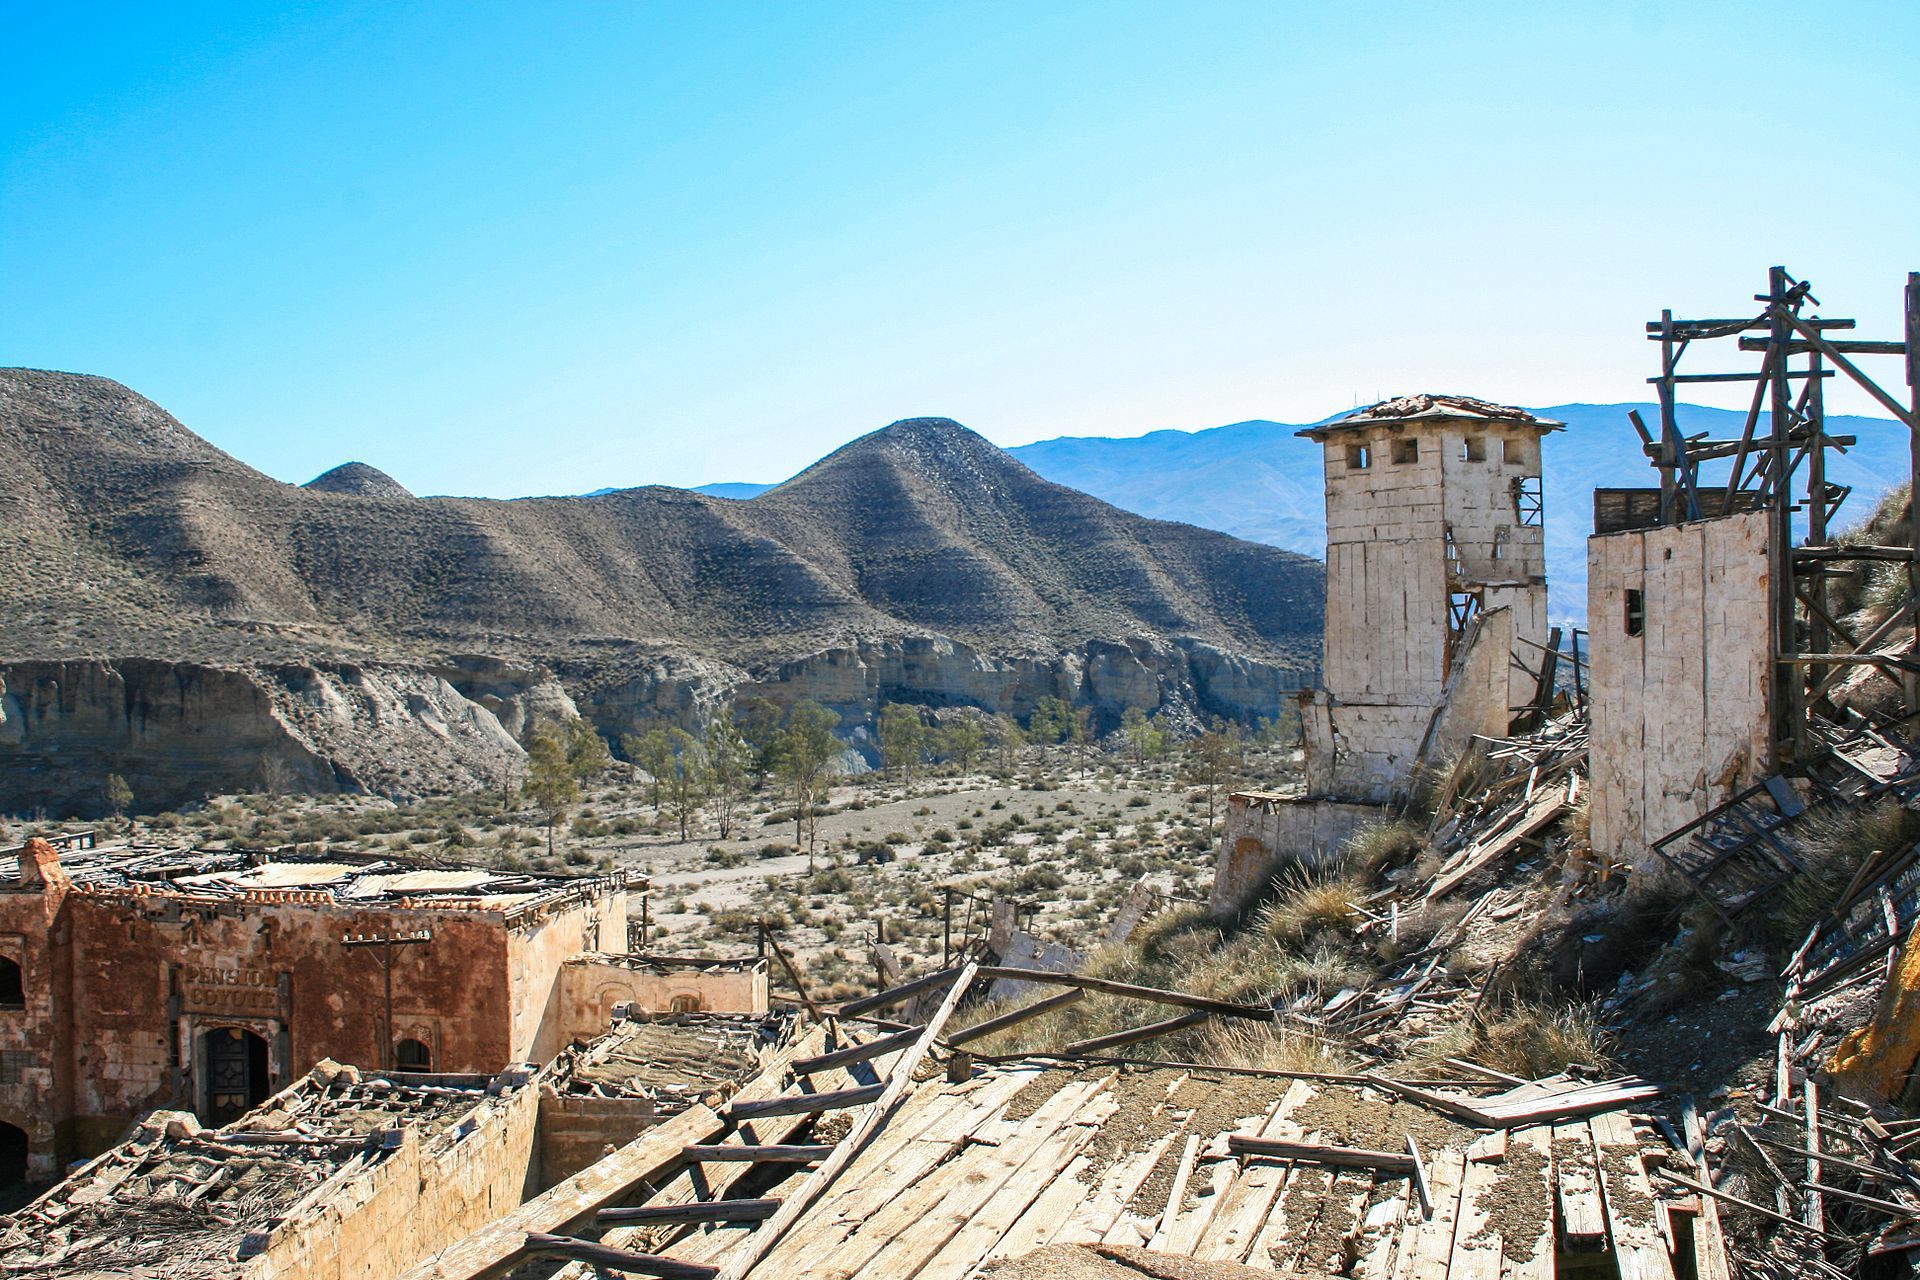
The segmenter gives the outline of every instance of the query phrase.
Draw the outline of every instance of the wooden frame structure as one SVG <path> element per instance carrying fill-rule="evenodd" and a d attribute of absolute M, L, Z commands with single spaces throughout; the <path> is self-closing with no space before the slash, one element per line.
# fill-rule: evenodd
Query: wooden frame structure
<path fill-rule="evenodd" d="M 1902 678 L 1908 718 L 1920 711 L 1920 666 L 1877 652 L 1908 622 L 1920 654 L 1920 522 L 1914 519 L 1908 546 L 1888 547 L 1836 543 L 1832 537 L 1835 514 L 1850 490 L 1827 480 L 1826 449 L 1851 446 L 1855 438 L 1826 433 L 1825 384 L 1838 374 L 1850 380 L 1910 431 L 1909 473 L 1920 473 L 1920 272 L 1908 273 L 1904 299 L 1904 335 L 1899 341 L 1858 340 L 1837 335 L 1855 328 L 1854 319 L 1817 317 L 1811 285 L 1773 266 L 1758 314 L 1735 318 L 1679 319 L 1668 309 L 1646 327 L 1646 336 L 1660 346 L 1660 373 L 1648 380 L 1656 389 L 1661 412 L 1657 433 L 1636 413 L 1629 416 L 1660 479 L 1657 524 L 1675 524 L 1742 510 L 1770 511 L 1772 726 L 1773 771 L 1803 764 L 1817 747 L 1807 719 L 1848 668 L 1866 663 L 1892 670 Z M 1871 636 L 1853 636 L 1829 613 L 1825 580 L 1834 564 L 1873 560 L 1906 564 L 1909 590 L 1891 619 Z M 1751 383 L 1754 392 L 1738 439 L 1682 435 L 1677 410 L 1680 387 L 1704 383 Z M 1695 344 L 1732 338 L 1740 352 L 1760 354 L 1758 371 L 1681 372 L 1681 360 Z M 1854 363 L 1857 356 L 1902 357 L 1908 391 L 1904 403 Z M 1703 480 L 1702 465 L 1724 461 L 1729 465 L 1724 483 Z M 1807 541 L 1794 547 L 1794 512 L 1806 511 Z"/>

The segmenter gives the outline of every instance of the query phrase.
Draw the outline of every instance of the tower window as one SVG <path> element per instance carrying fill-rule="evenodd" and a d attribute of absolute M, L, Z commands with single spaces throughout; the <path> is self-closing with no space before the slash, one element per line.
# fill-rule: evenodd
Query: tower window
<path fill-rule="evenodd" d="M 405 1038 L 397 1042 L 394 1049 L 395 1068 L 400 1071 L 423 1073 L 432 1072 L 432 1056 L 430 1048 L 419 1039 Z"/>
<path fill-rule="evenodd" d="M 1627 589 L 1625 593 L 1624 630 L 1628 636 L 1640 636 L 1644 633 L 1645 615 L 1643 590 L 1638 589 Z"/>
<path fill-rule="evenodd" d="M 23 973 L 20 964 L 8 956 L 0 956 L 0 1009 L 20 1010 L 25 1008 Z"/>
<path fill-rule="evenodd" d="M 1502 442 L 1502 452 L 1503 462 L 1508 465 L 1529 465 L 1533 460 L 1532 451 L 1527 441 L 1519 438 L 1505 438 Z"/>
<path fill-rule="evenodd" d="M 1486 438 L 1482 436 L 1466 436 L 1462 442 L 1461 457 L 1463 461 L 1474 462 L 1484 462 L 1487 456 L 1486 443 Z"/>
<path fill-rule="evenodd" d="M 1371 451 L 1369 446 L 1362 444 L 1352 444 L 1347 447 L 1347 466 L 1350 471 L 1369 469 L 1371 462 Z"/>
<path fill-rule="evenodd" d="M 1417 439 L 1401 439 L 1393 441 L 1392 456 L 1395 464 L 1411 464 L 1418 462 L 1419 452 L 1419 443 Z"/>

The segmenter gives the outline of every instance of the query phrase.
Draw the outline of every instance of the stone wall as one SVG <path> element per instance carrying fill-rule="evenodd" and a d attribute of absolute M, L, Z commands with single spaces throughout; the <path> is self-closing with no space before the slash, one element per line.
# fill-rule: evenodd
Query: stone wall
<path fill-rule="evenodd" d="M 708 968 L 650 963 L 619 955 L 599 954 L 573 957 L 560 967 L 555 998 L 540 1045 L 542 1061 L 570 1042 L 590 1040 L 606 1032 L 616 1005 L 630 1004 L 647 1013 L 672 1012 L 676 998 L 695 1001 L 700 1012 L 765 1013 L 769 1006 L 768 967 L 764 960 L 740 967 Z"/>
<path fill-rule="evenodd" d="M 1591 719 L 1591 833 L 1595 850 L 1643 864 L 1650 844 L 1767 775 L 1770 769 L 1769 590 L 1767 514 L 1756 511 L 1708 521 L 1597 536 L 1588 539 Z M 1639 635 L 1627 633 L 1627 592 L 1640 591 L 1643 618 Z"/>
<path fill-rule="evenodd" d="M 249 1280 L 385 1280 L 521 1205 L 539 1190 L 540 1090 L 524 1084 L 503 1099 L 489 1099 L 453 1129 L 427 1139 L 408 1129 L 402 1146 L 365 1172 L 329 1182 L 304 1212 L 296 1213 L 272 1231 L 263 1248 L 239 1273 Z"/>
<path fill-rule="evenodd" d="M 625 1144 L 662 1120 L 650 1098 L 606 1098 L 551 1094 L 541 1098 L 539 1132 L 540 1191 L 551 1187 L 601 1159 L 613 1149 Z"/>
<path fill-rule="evenodd" d="M 1216 849 L 1216 870 L 1210 908 L 1223 917 L 1235 911 L 1276 872 L 1292 862 L 1310 866 L 1324 862 L 1361 828 L 1383 820 L 1386 810 L 1377 805 L 1251 792 L 1230 794 L 1222 837 Z"/>

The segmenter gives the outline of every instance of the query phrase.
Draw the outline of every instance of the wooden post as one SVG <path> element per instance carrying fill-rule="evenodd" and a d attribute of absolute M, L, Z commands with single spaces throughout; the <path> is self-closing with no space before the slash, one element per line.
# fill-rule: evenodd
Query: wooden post
<path fill-rule="evenodd" d="M 1909 272 L 1905 294 L 1905 362 L 1910 404 L 1910 506 L 1920 510 L 1920 504 L 1914 501 L 1914 489 L 1920 486 L 1920 272 Z M 1914 600 L 1920 601 L 1920 515 L 1912 515 L 1909 520 L 1912 557 L 1908 567 L 1909 592 Z M 1920 714 L 1920 679 L 1910 672 L 1902 672 L 1909 719 Z M 1913 652 L 1920 655 L 1920 607 L 1915 611 Z"/>
<path fill-rule="evenodd" d="M 1792 581 L 1792 545 L 1789 429 L 1792 407 L 1788 365 L 1789 339 L 1787 274 L 1783 266 L 1773 266 L 1769 274 L 1768 307 L 1771 365 L 1769 461 L 1771 498 L 1769 536 L 1771 687 L 1774 723 L 1767 764 L 1769 772 L 1779 772 L 1787 762 L 1782 757 L 1781 744 L 1790 742 L 1797 748 L 1804 729 L 1799 704 L 1800 672 L 1781 660 L 1793 654 L 1794 595 Z"/>

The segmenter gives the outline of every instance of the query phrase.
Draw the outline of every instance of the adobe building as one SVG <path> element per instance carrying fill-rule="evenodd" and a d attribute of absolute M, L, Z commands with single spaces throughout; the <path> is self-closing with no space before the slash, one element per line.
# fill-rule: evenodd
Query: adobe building
<path fill-rule="evenodd" d="M 1462 396 L 1416 395 L 1385 401 L 1297 433 L 1323 446 L 1328 544 L 1322 687 L 1300 697 L 1307 777 L 1305 795 L 1247 791 L 1230 797 L 1213 898 L 1216 911 L 1230 910 L 1284 856 L 1310 861 L 1334 850 L 1360 827 L 1381 818 L 1381 806 L 1405 798 L 1424 762 L 1440 759 L 1475 735 L 1506 735 L 1513 714 L 1536 697 L 1537 654 L 1516 664 L 1514 654 L 1545 647 L 1548 635 L 1542 489 L 1542 441 L 1561 425 L 1516 408 Z"/>
<path fill-rule="evenodd" d="M 186 1106 L 216 1125 L 248 1111 L 324 1059 L 417 1071 L 489 1073 L 555 1052 L 570 1034 L 596 1032 L 605 1022 L 567 998 L 562 976 L 573 956 L 626 947 L 628 897 L 643 881 L 624 875 L 571 878 L 453 867 L 427 869 L 379 859 L 314 858 L 262 852 L 93 847 L 90 835 L 0 852 L 0 1140 L 0 1152 L 15 1162 L 0 1174 L 46 1179 L 66 1160 L 104 1149 L 139 1114 L 160 1105 Z"/>

